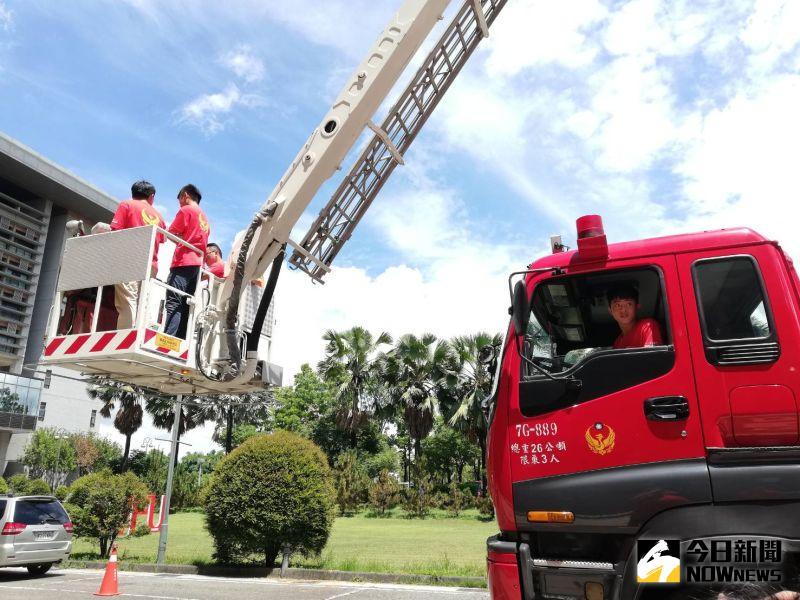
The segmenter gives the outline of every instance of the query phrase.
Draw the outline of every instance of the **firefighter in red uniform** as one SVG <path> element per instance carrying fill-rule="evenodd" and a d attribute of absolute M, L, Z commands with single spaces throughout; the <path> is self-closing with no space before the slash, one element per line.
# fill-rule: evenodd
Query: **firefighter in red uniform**
<path fill-rule="evenodd" d="M 220 247 L 214 243 L 209 243 L 207 246 L 205 258 L 205 264 L 209 271 L 215 276 L 221 279 L 224 279 L 226 275 L 225 270 L 226 263 L 222 260 Z"/>
<path fill-rule="evenodd" d="M 199 249 L 202 254 L 197 253 L 183 245 L 176 245 L 167 282 L 172 287 L 191 295 L 194 294 L 197 285 L 200 268 L 203 263 L 210 230 L 208 219 L 199 206 L 202 195 L 194 184 L 186 184 L 179 192 L 177 197 L 180 207 L 168 231 Z M 165 303 L 166 314 L 164 326 L 166 334 L 185 339 L 188 321 L 189 307 L 185 297 L 168 290 Z"/>
<path fill-rule="evenodd" d="M 639 297 L 638 292 L 632 285 L 621 285 L 610 289 L 607 295 L 608 304 L 610 313 L 621 329 L 621 333 L 613 343 L 613 349 L 635 348 L 662 345 L 663 342 L 659 324 L 655 319 L 648 318 L 642 319 L 637 318 L 638 301 Z"/>
<path fill-rule="evenodd" d="M 156 191 L 154 186 L 146 181 L 138 181 L 131 186 L 131 199 L 120 202 L 109 227 L 113 231 L 149 225 L 154 225 L 162 228 L 166 228 L 164 220 L 153 204 Z M 133 327 L 137 308 L 139 289 L 139 282 L 128 282 L 115 285 L 115 306 L 118 314 L 117 329 L 127 329 Z M 157 261 L 159 247 L 166 237 L 159 232 L 156 237 L 151 268 L 151 277 L 156 277 L 158 268 Z"/>

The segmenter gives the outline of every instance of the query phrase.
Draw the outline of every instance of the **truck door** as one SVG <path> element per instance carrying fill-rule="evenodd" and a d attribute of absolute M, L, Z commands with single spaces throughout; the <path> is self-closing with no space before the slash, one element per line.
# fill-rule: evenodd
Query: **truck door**
<path fill-rule="evenodd" d="M 575 348 L 565 353 L 562 348 L 537 359 L 535 351 L 524 351 L 561 378 L 570 376 L 581 383 L 580 391 L 571 396 L 562 394 L 562 380 L 551 380 L 523 366 L 516 399 L 513 393 L 509 405 L 508 440 L 516 524 L 519 530 L 545 530 L 553 525 L 532 523 L 531 511 L 568 511 L 574 513 L 573 530 L 615 528 L 635 530 L 656 513 L 676 505 L 710 502 L 711 494 L 683 306 L 675 258 L 671 255 L 615 262 L 603 269 L 536 279 L 533 286 L 531 324 L 546 330 L 542 347 Z M 658 320 L 665 341 L 661 346 L 614 350 L 611 346 L 620 330 L 609 313 L 606 295 L 611 287 L 621 283 L 639 289 L 640 316 Z"/>
<path fill-rule="evenodd" d="M 800 343 L 797 306 L 792 281 L 779 250 L 773 244 L 761 244 L 750 247 L 688 254 L 677 257 L 681 282 L 685 298 L 688 329 L 714 496 L 715 501 L 782 499 L 800 499 L 800 424 L 798 418 L 798 378 L 796 354 Z"/>

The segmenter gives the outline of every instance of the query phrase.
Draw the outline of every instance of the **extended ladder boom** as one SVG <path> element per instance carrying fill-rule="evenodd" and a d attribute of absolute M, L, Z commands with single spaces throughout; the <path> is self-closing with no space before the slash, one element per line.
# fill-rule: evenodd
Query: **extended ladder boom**
<path fill-rule="evenodd" d="M 290 265 L 304 271 L 320 282 L 336 256 L 346 242 L 397 164 L 403 164 L 403 156 L 483 37 L 488 36 L 488 29 L 508 0 L 467 0 L 419 69 L 380 127 L 372 125 L 375 135 L 319 215 L 290 259 Z"/>

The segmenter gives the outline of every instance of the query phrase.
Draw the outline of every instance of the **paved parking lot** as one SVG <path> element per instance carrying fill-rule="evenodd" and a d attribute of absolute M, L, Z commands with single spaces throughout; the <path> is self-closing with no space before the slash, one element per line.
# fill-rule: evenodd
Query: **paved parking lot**
<path fill-rule="evenodd" d="M 151 574 L 119 572 L 120 597 L 160 600 L 220 600 L 233 598 L 246 600 L 268 598 L 272 600 L 332 600 L 342 598 L 354 600 L 420 600 L 427 599 L 456 600 L 488 600 L 488 593 L 484 590 L 423 586 L 355 583 L 346 582 L 224 578 L 192 575 Z M 104 572 L 89 570 L 54 570 L 40 578 L 30 578 L 25 569 L 0 569 L 0 597 L 4 600 L 68 600 L 92 597 L 99 588 Z"/>

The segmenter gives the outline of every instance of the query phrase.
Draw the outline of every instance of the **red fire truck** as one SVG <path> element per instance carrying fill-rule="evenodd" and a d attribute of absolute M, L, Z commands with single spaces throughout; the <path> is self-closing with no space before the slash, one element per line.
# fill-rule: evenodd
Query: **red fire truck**
<path fill-rule="evenodd" d="M 798 352 L 800 345 L 800 281 L 789 258 L 779 245 L 748 229 L 728 229 L 608 245 L 599 216 L 578 218 L 577 250 L 559 251 L 533 262 L 512 289 L 512 325 L 501 352 L 490 411 L 488 478 L 501 533 L 488 541 L 488 568 L 492 600 L 547 598 L 635 598 L 648 589 L 668 592 L 671 587 L 637 584 L 637 540 L 679 539 L 684 550 L 692 539 L 758 536 L 782 540 L 784 577 L 792 578 L 792 560 L 800 539 L 800 452 Z M 656 320 L 662 332 L 663 345 L 615 350 L 611 346 L 619 330 L 608 309 L 607 290 L 623 283 L 639 292 L 639 316 Z"/>

